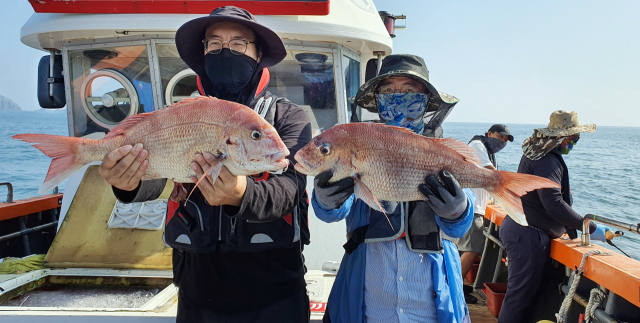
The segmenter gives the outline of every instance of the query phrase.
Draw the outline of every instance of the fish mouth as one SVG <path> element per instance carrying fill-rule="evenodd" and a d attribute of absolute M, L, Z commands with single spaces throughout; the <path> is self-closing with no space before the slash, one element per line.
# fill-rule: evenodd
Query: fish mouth
<path fill-rule="evenodd" d="M 273 165 L 279 169 L 283 169 L 289 166 L 289 160 L 285 158 L 288 154 L 288 152 L 277 152 L 279 153 L 272 154 L 267 156 L 267 161 L 268 159 L 269 163 Z"/>
<path fill-rule="evenodd" d="M 297 163 L 296 164 L 294 167 L 295 170 L 301 173 L 306 175 L 310 175 L 313 171 L 312 170 L 312 166 L 307 163 L 306 161 L 302 160 L 300 160 L 296 158 Z"/>

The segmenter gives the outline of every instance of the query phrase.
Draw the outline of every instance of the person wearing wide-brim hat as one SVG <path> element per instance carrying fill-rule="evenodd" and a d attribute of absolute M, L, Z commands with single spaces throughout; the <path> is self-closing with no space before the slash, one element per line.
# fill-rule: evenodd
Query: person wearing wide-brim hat
<path fill-rule="evenodd" d="M 346 251 L 328 301 L 324 322 L 344 323 L 357 322 L 469 322 L 468 310 L 465 303 L 458 250 L 452 241 L 441 238 L 441 233 L 453 238 L 461 238 L 469 228 L 473 219 L 473 193 L 467 189 L 463 190 L 453 176 L 445 171 L 436 176 L 424 174 L 425 183 L 417 187 L 429 201 L 422 200 L 402 203 L 381 201 L 386 214 L 373 209 L 354 195 L 354 180 L 350 178 L 331 183 L 332 171 L 319 174 L 315 179 L 312 203 L 317 218 L 326 222 L 333 222 L 343 219 L 347 222 L 348 240 L 344 247 Z M 355 104 L 378 114 L 386 124 L 405 128 L 426 136 L 442 136 L 441 123 L 458 100 L 435 89 L 428 80 L 428 71 L 422 58 L 412 55 L 388 55 L 382 62 L 380 75 L 366 82 L 355 97 Z"/>
<path fill-rule="evenodd" d="M 259 93 L 255 92 L 264 68 L 276 65 L 286 57 L 286 50 L 282 41 L 277 34 L 265 26 L 258 23 L 254 16 L 246 10 L 231 6 L 216 8 L 210 15 L 192 20 L 186 23 L 177 30 L 175 40 L 178 53 L 183 60 L 200 78 L 205 94 L 228 100 L 236 101 L 248 105 Z M 225 29 L 237 29 L 229 39 L 224 40 L 211 33 L 213 24 L 224 25 Z"/>
<path fill-rule="evenodd" d="M 406 77 L 414 80 L 424 86 L 423 92 L 428 96 L 425 109 L 419 117 L 419 123 L 424 123 L 424 130 L 420 133 L 426 136 L 431 137 L 441 138 L 443 133 L 441 125 L 453 108 L 460 100 L 455 97 L 439 91 L 429 82 L 429 72 L 423 59 L 418 56 L 406 54 L 394 54 L 384 58 L 379 74 L 375 77 L 367 81 L 358 91 L 355 98 L 355 104 L 373 113 L 378 114 L 379 101 L 378 98 L 380 84 L 391 78 Z"/>
<path fill-rule="evenodd" d="M 290 167 L 280 174 L 262 174 L 254 176 L 235 176 L 224 166 L 218 167 L 223 155 L 211 156 L 220 152 L 205 152 L 196 155 L 191 165 L 195 173 L 194 182 L 215 165 L 214 173 L 201 181 L 197 188 L 176 184 L 168 204 L 168 213 L 163 240 L 174 249 L 173 262 L 174 283 L 179 286 L 177 322 L 286 322 L 309 322 L 310 311 L 304 276 L 304 259 L 301 252 L 303 244 L 308 244 L 306 177 Z M 270 29 L 258 23 L 248 11 L 235 7 L 228 6 L 215 9 L 210 15 L 189 21 L 176 32 L 176 45 L 180 56 L 199 77 L 203 94 L 240 103 L 259 110 L 267 121 L 272 124 L 291 153 L 290 162 L 298 149 L 311 141 L 310 119 L 304 110 L 287 100 L 275 97 L 265 90 L 269 81 L 268 67 L 281 62 L 287 56 L 282 40 Z M 108 168 L 116 161 L 104 162 L 100 172 L 113 187 L 116 198 L 127 203 L 156 199 L 162 192 L 167 180 L 142 181 L 136 174 L 117 174 L 117 169 L 141 169 L 137 152 L 116 162 L 122 167 Z M 187 203 L 184 199 L 189 191 L 193 192 Z M 227 140 L 228 145 L 238 144 Z"/>
<path fill-rule="evenodd" d="M 562 188 L 552 188 L 536 190 L 521 197 L 522 203 L 528 226 L 520 226 L 508 216 L 502 223 L 499 234 L 509 258 L 507 292 L 499 316 L 499 322 L 521 322 L 525 317 L 528 308 L 535 308 L 535 296 L 541 281 L 544 268 L 549 259 L 550 240 L 557 238 L 564 234 L 575 235 L 575 230 L 582 230 L 583 217 L 572 209 L 572 200 L 568 169 L 562 156 L 569 153 L 576 144 L 582 133 L 592 133 L 596 131 L 596 124 L 580 124 L 577 112 L 560 110 L 552 113 L 547 127 L 534 129 L 533 135 L 526 139 L 522 145 L 523 153 L 518 169 L 518 173 L 530 174 L 549 179 L 559 184 Z M 605 242 L 608 227 L 591 221 L 590 226 L 591 238 Z"/>

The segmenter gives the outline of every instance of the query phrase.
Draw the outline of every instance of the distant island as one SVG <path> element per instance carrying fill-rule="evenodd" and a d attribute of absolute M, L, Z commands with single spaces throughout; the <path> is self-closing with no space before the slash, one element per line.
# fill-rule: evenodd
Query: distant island
<path fill-rule="evenodd" d="M 16 103 L 10 99 L 0 95 L 0 111 L 18 111 L 22 110 L 20 106 Z"/>

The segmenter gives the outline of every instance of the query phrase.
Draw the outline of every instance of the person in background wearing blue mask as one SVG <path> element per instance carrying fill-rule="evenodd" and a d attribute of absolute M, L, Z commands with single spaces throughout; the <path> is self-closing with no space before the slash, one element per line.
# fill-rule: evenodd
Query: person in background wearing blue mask
<path fill-rule="evenodd" d="M 380 202 L 391 222 L 392 228 L 383 213 L 372 209 L 360 200 L 355 200 L 353 180 L 349 178 L 330 184 L 328 183 L 333 174 L 329 171 L 315 176 L 312 205 L 318 218 L 326 223 L 346 219 L 348 241 L 344 246 L 346 250 L 328 301 L 324 322 L 344 323 L 361 322 L 416 322 L 453 323 L 469 322 L 468 310 L 463 297 L 460 259 L 455 244 L 441 236 L 462 237 L 469 228 L 473 219 L 473 192 L 462 188 L 449 172 L 440 172 L 437 176 L 424 174 L 426 183 L 417 187 L 429 201 L 395 202 L 384 201 Z M 422 58 L 414 55 L 388 55 L 383 61 L 379 75 L 365 83 L 360 89 L 355 99 L 356 104 L 378 114 L 386 124 L 410 129 L 416 133 L 431 137 L 442 137 L 442 122 L 459 99 L 437 91 L 428 81 L 428 71 Z"/>
<path fill-rule="evenodd" d="M 481 188 L 469 188 L 475 194 L 474 211 L 474 219 L 470 229 L 462 238 L 454 240 L 461 253 L 462 276 L 465 277 L 472 268 L 476 258 L 482 255 L 485 243 L 484 228 L 485 220 L 484 218 L 486 205 L 489 200 L 490 196 L 487 191 Z M 480 166 L 493 170 L 497 170 L 498 164 L 494 155 L 500 151 L 506 146 L 507 142 L 513 142 L 514 138 L 510 133 L 509 129 L 506 125 L 500 124 L 495 124 L 483 135 L 478 135 L 473 137 L 468 144 L 477 154 L 480 162 Z M 465 299 L 468 304 L 475 304 L 478 300 L 471 294 L 472 290 L 471 286 L 465 286 Z"/>
<path fill-rule="evenodd" d="M 507 292 L 499 316 L 499 323 L 519 323 L 529 316 L 527 311 L 535 299 L 550 252 L 550 240 L 561 237 L 568 230 L 581 230 L 584 217 L 575 212 L 571 207 L 572 201 L 568 170 L 562 156 L 568 154 L 577 142 L 582 132 L 594 133 L 596 129 L 595 124 L 581 125 L 576 112 L 558 110 L 551 114 L 548 127 L 535 129 L 533 135 L 525 140 L 522 147 L 524 153 L 519 164 L 518 173 L 530 174 L 549 179 L 561 185 L 561 188 L 541 189 L 530 192 L 521 198 L 528 226 L 521 226 L 507 216 L 502 223 L 499 234 L 506 251 L 508 259 L 508 281 Z M 591 239 L 605 242 L 608 227 L 593 221 L 590 224 Z"/>

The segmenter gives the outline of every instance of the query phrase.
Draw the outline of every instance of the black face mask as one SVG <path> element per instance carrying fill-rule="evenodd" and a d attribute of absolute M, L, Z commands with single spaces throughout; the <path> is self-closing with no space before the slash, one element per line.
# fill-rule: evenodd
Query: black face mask
<path fill-rule="evenodd" d="M 257 67 L 257 61 L 246 55 L 234 55 L 228 48 L 223 48 L 221 52 L 217 54 L 206 54 L 204 60 L 205 70 L 208 77 L 212 84 L 210 91 L 213 96 L 220 99 L 235 101 L 239 99 L 242 93 L 244 87 L 251 79 Z"/>
<path fill-rule="evenodd" d="M 487 136 L 485 142 L 488 150 L 493 153 L 496 153 L 503 149 L 506 146 L 507 142 L 503 141 L 502 140 L 490 137 Z"/>

